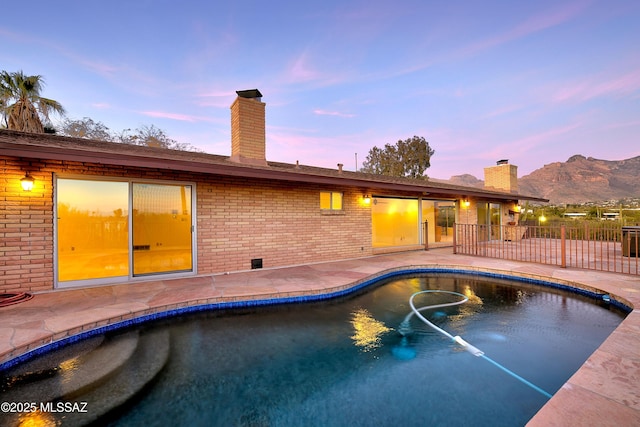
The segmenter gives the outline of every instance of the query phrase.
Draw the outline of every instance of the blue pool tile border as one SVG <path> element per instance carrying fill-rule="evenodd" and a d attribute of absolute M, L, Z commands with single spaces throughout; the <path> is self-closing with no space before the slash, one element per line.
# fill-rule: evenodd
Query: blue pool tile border
<path fill-rule="evenodd" d="M 261 307 L 286 304 L 316 302 L 334 299 L 349 295 L 387 279 L 408 276 L 432 273 L 445 274 L 456 274 L 508 280 L 553 288 L 588 297 L 599 301 L 603 301 L 627 313 L 631 312 L 632 308 L 612 297 L 608 294 L 599 293 L 547 280 L 495 272 L 454 268 L 422 267 L 409 267 L 385 272 L 371 277 L 343 290 L 319 294 L 297 296 L 200 304 L 162 311 L 156 313 L 144 315 L 88 330 L 44 345 L 0 364 L 0 373 L 36 357 L 82 340 L 106 333 L 152 321 L 175 317 L 186 314 L 208 311 Z"/>

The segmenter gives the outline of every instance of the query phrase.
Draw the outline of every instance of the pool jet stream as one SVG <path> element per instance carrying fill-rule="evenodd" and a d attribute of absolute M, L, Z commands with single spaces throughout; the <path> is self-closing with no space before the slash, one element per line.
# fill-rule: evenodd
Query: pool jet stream
<path fill-rule="evenodd" d="M 456 292 L 440 290 L 427 290 L 414 293 L 408 301 L 412 311 L 408 314 L 400 325 L 398 331 L 402 336 L 403 342 L 406 342 L 406 336 L 412 332 L 410 325 L 410 318 L 415 315 L 427 325 L 448 338 L 462 347 L 467 351 L 477 357 L 481 357 L 511 376 L 540 393 L 546 397 L 551 398 L 551 394 L 513 372 L 485 355 L 485 353 L 467 342 L 459 336 L 454 336 L 431 322 L 423 316 L 420 312 L 426 310 L 446 307 L 463 304 L 468 301 L 468 297 L 462 294 Z M 462 299 L 454 302 L 432 305 L 416 308 L 413 300 L 418 295 L 428 293 L 445 293 L 461 297 Z"/>

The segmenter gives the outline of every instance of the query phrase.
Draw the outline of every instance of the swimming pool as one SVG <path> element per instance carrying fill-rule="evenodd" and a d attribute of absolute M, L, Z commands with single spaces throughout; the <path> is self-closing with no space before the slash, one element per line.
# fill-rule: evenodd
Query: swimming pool
<path fill-rule="evenodd" d="M 547 400 L 545 396 L 442 336 L 414 317 L 408 334 L 402 335 L 399 327 L 410 311 L 409 297 L 419 290 L 438 289 L 459 292 L 470 299 L 462 305 L 423 312 L 424 316 L 444 330 L 462 337 L 503 366 L 551 394 L 557 391 L 622 320 L 625 311 L 575 293 L 491 277 L 431 273 L 414 277 L 392 277 L 342 298 L 316 303 L 211 311 L 170 318 L 107 334 L 97 346 L 123 348 L 133 333 L 150 342 L 147 353 L 160 354 L 165 342 L 156 338 L 161 334 L 169 334 L 168 356 L 154 379 L 118 417 L 112 420 L 112 425 L 160 425 L 167 420 L 179 420 L 184 425 L 350 425 L 524 425 Z M 419 305 L 451 301 L 451 295 L 426 295 L 415 298 Z M 44 359 L 57 359 L 53 352 Z"/>

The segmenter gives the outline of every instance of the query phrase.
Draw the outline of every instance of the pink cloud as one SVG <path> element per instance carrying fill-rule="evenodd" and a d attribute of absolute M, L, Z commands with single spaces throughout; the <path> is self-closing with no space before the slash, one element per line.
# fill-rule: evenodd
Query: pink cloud
<path fill-rule="evenodd" d="M 204 92 L 197 95 L 198 97 L 209 98 L 218 98 L 223 97 L 228 99 L 229 98 L 235 96 L 235 92 L 230 90 L 213 90 L 205 92 Z"/>
<path fill-rule="evenodd" d="M 197 101 L 195 102 L 197 106 L 203 107 L 226 108 L 230 107 L 231 104 L 235 98 L 236 95 L 234 91 L 221 91 L 213 90 L 196 95 Z"/>
<path fill-rule="evenodd" d="M 438 63 L 454 60 L 459 60 L 476 55 L 482 52 L 518 39 L 564 23 L 569 21 L 581 13 L 586 7 L 588 3 L 583 1 L 578 1 L 547 12 L 533 16 L 521 23 L 504 32 L 494 36 L 477 41 L 452 52 L 451 54 L 446 54 L 438 58 L 429 58 L 425 59 L 420 63 L 410 65 L 402 69 L 381 75 L 365 76 L 360 78 L 375 79 L 394 77 L 414 73 L 428 68 Z"/>
<path fill-rule="evenodd" d="M 289 79 L 294 82 L 305 82 L 313 80 L 317 80 L 321 78 L 321 73 L 312 66 L 311 63 L 308 52 L 304 52 L 293 60 L 287 72 Z"/>
<path fill-rule="evenodd" d="M 336 111 L 328 111 L 319 109 L 315 109 L 317 110 L 314 110 L 314 114 L 321 115 L 336 116 L 346 118 L 351 118 L 356 116 L 355 114 L 345 113 L 340 112 Z"/>
<path fill-rule="evenodd" d="M 367 43 L 376 40 L 377 38 L 405 16 L 413 12 L 408 8 L 402 8 L 393 3 L 380 2 L 376 2 L 375 7 L 364 7 L 360 4 L 348 4 L 348 2 L 344 2 L 332 12 L 333 31 L 329 30 L 329 34 L 339 34 L 341 42 L 348 43 L 355 41 L 362 43 Z"/>
<path fill-rule="evenodd" d="M 338 163 L 343 163 L 347 170 L 355 170 L 355 154 L 358 150 L 354 143 L 360 140 L 363 136 L 347 135 L 323 136 L 312 135 L 313 131 L 303 131 L 299 133 L 291 133 L 286 130 L 282 131 L 271 131 L 267 129 L 267 159 L 292 163 L 298 161 L 302 164 L 324 167 L 335 168 Z M 366 153 L 358 158 L 362 159 L 366 158 Z"/>
<path fill-rule="evenodd" d="M 146 116 L 158 118 L 163 118 L 175 120 L 180 121 L 185 121 L 194 123 L 197 122 L 212 122 L 215 120 L 210 117 L 198 116 L 182 114 L 173 113 L 157 111 L 142 111 L 140 113 Z"/>
<path fill-rule="evenodd" d="M 610 96 L 623 96 L 631 94 L 640 90 L 640 69 L 637 69 L 618 76 L 608 78 L 601 76 L 595 76 L 587 78 L 572 84 L 566 85 L 559 89 L 553 98 L 554 102 L 581 101 L 586 101 L 597 97 Z"/>
<path fill-rule="evenodd" d="M 563 6 L 555 10 L 533 16 L 511 29 L 503 33 L 487 39 L 471 44 L 458 53 L 464 56 L 471 56 L 483 51 L 549 28 L 559 25 L 570 20 L 579 14 L 586 6 L 586 2 L 575 2 Z"/>
<path fill-rule="evenodd" d="M 93 71 L 103 75 L 107 74 L 108 75 L 113 74 L 118 68 L 102 63 L 91 61 L 80 56 L 71 51 L 65 46 L 57 44 L 52 42 L 52 39 L 44 39 L 27 35 L 26 34 L 13 32 L 0 28 L 0 35 L 7 37 L 20 42 L 40 45 L 56 51 L 75 62 L 80 64 Z"/>
<path fill-rule="evenodd" d="M 521 105 L 511 105 L 503 107 L 494 110 L 487 113 L 480 118 L 484 119 L 491 118 L 499 116 L 513 112 L 521 109 L 524 107 Z"/>
<path fill-rule="evenodd" d="M 115 65 L 83 56 L 72 50 L 68 46 L 56 43 L 49 39 L 45 39 L 37 38 L 10 33 L 10 36 L 17 38 L 18 37 L 27 42 L 40 45 L 57 52 L 85 69 L 106 79 L 119 86 L 125 86 L 137 92 L 141 92 L 141 88 L 146 88 L 154 86 L 160 86 L 159 80 L 155 76 L 143 73 L 125 65 Z"/>
<path fill-rule="evenodd" d="M 612 123 L 608 125 L 603 127 L 602 129 L 608 130 L 609 129 L 616 129 L 620 128 L 629 127 L 640 126 L 640 120 L 632 120 L 634 121 L 620 122 L 616 123 Z"/>
<path fill-rule="evenodd" d="M 566 134 L 582 126 L 581 121 L 567 125 L 553 128 L 536 134 L 530 135 L 515 141 L 510 142 L 509 145 L 512 149 L 520 153 L 526 152 L 539 145 L 548 143 L 556 139 L 556 137 Z"/>
<path fill-rule="evenodd" d="M 564 5 L 557 10 L 531 17 L 531 18 L 519 25 L 510 32 L 507 37 L 508 40 L 521 37 L 559 25 L 570 20 L 581 13 L 585 9 L 587 2 L 580 1 Z"/>
<path fill-rule="evenodd" d="M 317 86 L 329 86 L 346 80 L 345 71 L 341 69 L 321 70 L 316 66 L 316 63 L 322 63 L 326 68 L 330 68 L 326 60 L 314 61 L 307 48 L 305 51 L 293 59 L 280 80 L 286 84 L 297 83 L 310 83 Z"/>

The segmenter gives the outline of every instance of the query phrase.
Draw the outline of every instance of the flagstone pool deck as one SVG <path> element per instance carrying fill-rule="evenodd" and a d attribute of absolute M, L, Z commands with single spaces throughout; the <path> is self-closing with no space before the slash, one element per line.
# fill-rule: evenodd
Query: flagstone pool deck
<path fill-rule="evenodd" d="M 185 307 L 222 302 L 255 300 L 323 294 L 347 289 L 390 270 L 424 267 L 485 271 L 561 283 L 609 294 L 634 309 L 620 325 L 580 368 L 530 421 L 528 426 L 575 426 L 579 425 L 616 426 L 640 425 L 640 295 L 640 277 L 636 276 L 557 267 L 537 264 L 452 254 L 451 247 L 378 256 L 349 260 L 224 274 L 160 280 L 38 293 L 31 300 L 0 308 L 0 364 L 39 347 L 79 333 L 126 320 Z"/>

